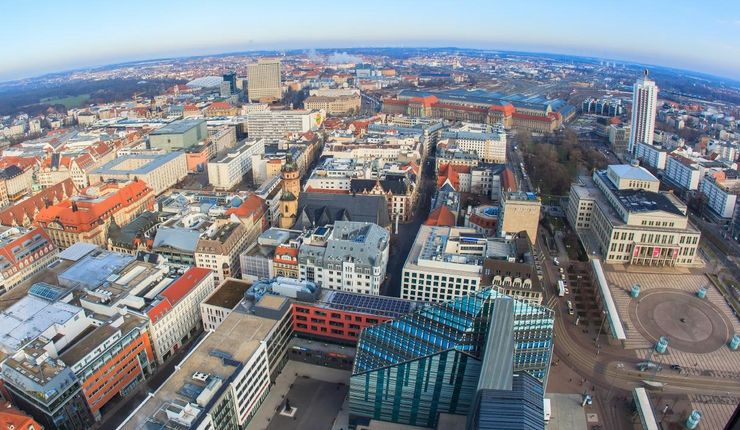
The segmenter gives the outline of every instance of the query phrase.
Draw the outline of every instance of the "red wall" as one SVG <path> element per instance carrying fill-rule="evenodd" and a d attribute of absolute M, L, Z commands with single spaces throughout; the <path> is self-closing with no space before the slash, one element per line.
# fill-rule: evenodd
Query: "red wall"
<path fill-rule="evenodd" d="M 320 336 L 349 342 L 356 343 L 363 328 L 385 322 L 391 318 L 361 313 L 336 310 L 300 303 L 294 303 L 291 309 L 292 315 L 292 323 L 294 332 Z"/>

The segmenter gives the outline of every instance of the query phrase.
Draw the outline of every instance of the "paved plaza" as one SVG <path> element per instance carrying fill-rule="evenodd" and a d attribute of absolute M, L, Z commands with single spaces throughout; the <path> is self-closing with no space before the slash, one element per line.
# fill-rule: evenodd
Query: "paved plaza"
<path fill-rule="evenodd" d="M 286 397 L 290 402 L 290 406 L 297 408 L 293 417 L 285 416 L 278 413 L 285 407 L 280 405 L 272 418 L 267 430 L 293 430 L 314 428 L 315 429 L 331 429 L 333 423 L 348 392 L 348 388 L 346 384 L 321 381 L 304 376 L 295 379 Z"/>
<path fill-rule="evenodd" d="M 727 303 L 705 275 L 694 270 L 671 268 L 660 269 L 650 268 L 636 268 L 618 265 L 605 265 L 605 273 L 613 297 L 627 334 L 625 348 L 634 350 L 639 359 L 647 359 L 651 354 L 656 341 L 661 336 L 667 336 L 669 340 L 668 353 L 653 358 L 669 364 L 678 364 L 683 367 L 681 373 L 727 378 L 740 378 L 740 354 L 729 349 L 727 343 L 732 335 L 740 332 L 740 324 Z M 640 296 L 636 299 L 630 298 L 629 291 L 633 284 L 639 284 L 641 289 Z M 695 293 L 702 287 L 707 289 L 706 299 L 699 299 Z"/>
<path fill-rule="evenodd" d="M 289 360 L 277 377 L 269 393 L 255 415 L 246 427 L 247 430 L 300 429 L 308 428 L 340 430 L 348 428 L 348 413 L 346 400 L 349 380 L 351 372 L 305 363 Z M 290 400 L 291 406 L 299 408 L 296 412 L 296 420 L 280 416 L 276 419 L 287 426 L 283 427 L 271 424 L 279 414 L 279 408 L 283 407 L 286 397 Z M 323 426 L 300 426 L 312 414 L 320 414 Z M 331 417 L 327 424 L 325 417 Z"/>

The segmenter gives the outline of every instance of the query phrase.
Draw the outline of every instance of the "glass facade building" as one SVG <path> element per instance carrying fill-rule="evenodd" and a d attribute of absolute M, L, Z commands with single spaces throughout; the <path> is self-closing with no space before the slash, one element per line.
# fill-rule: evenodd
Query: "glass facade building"
<path fill-rule="evenodd" d="M 486 341 L 498 299 L 512 299 L 490 289 L 486 289 L 441 304 L 429 305 L 404 316 L 364 330 L 360 336 L 350 384 L 350 412 L 355 422 L 372 419 L 419 426 L 434 427 L 440 413 L 468 415 L 475 399 L 482 369 Z M 513 372 L 528 372 L 545 386 L 552 352 L 553 312 L 549 308 L 513 300 L 513 327 L 507 327 L 514 335 Z"/>

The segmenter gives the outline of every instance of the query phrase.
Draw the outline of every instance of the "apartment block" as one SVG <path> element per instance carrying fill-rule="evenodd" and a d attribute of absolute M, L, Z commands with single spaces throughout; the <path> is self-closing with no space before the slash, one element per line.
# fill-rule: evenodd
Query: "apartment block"
<path fill-rule="evenodd" d="M 347 221 L 337 221 L 332 225 L 317 227 L 305 236 L 298 252 L 299 279 L 314 282 L 321 287 L 336 290 L 378 295 L 385 276 L 389 250 L 389 233 L 381 227 L 371 223 Z"/>

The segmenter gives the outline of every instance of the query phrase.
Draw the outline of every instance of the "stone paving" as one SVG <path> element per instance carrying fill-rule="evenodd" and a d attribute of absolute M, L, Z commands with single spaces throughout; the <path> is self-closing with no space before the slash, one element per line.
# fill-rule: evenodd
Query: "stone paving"
<path fill-rule="evenodd" d="M 605 272 L 618 312 L 626 328 L 627 338 L 625 349 L 634 349 L 639 359 L 648 359 L 657 338 L 664 330 L 669 337 L 668 353 L 661 355 L 655 355 L 651 358 L 666 364 L 678 364 L 684 368 L 680 372 L 726 378 L 740 378 L 740 352 L 730 350 L 726 342 L 735 333 L 740 333 L 740 324 L 728 304 L 707 278 L 700 271 L 677 268 L 656 269 L 607 265 Z M 629 295 L 629 288 L 636 283 L 640 285 L 641 291 L 637 304 Z M 694 294 L 702 287 L 707 287 L 706 299 L 697 299 Z"/>
<path fill-rule="evenodd" d="M 277 377 L 269 393 L 255 415 L 246 427 L 247 430 L 265 430 L 269 427 L 278 408 L 284 404 L 285 399 L 296 379 L 305 377 L 333 384 L 348 384 L 351 372 L 289 360 Z M 332 425 L 333 429 L 348 429 L 348 414 L 345 402 L 343 403 Z M 292 406 L 304 404 L 304 413 L 306 404 L 310 407 L 311 400 L 306 403 L 306 399 L 289 397 Z M 296 415 L 301 414 L 300 409 Z"/>

